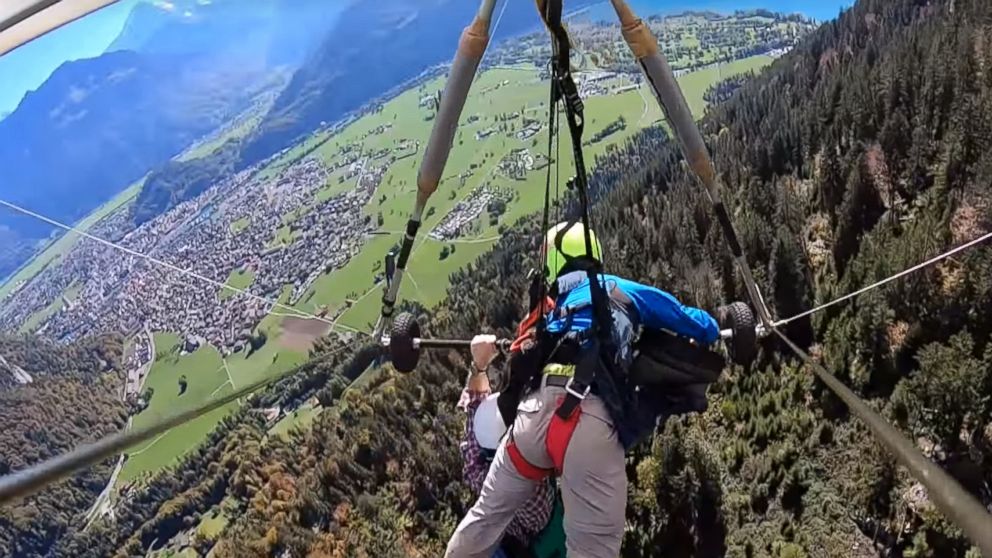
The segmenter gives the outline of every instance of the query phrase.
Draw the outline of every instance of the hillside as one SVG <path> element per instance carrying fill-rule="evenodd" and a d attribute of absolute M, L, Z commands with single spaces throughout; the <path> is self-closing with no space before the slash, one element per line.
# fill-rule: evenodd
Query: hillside
<path fill-rule="evenodd" d="M 189 182 L 142 190 L 192 196 L 132 231 L 131 221 L 148 203 L 177 204 L 174 198 L 134 200 L 134 193 L 88 217 L 82 225 L 97 237 L 116 239 L 129 249 L 152 254 L 213 279 L 333 319 L 341 329 L 367 330 L 378 313 L 382 257 L 403 225 L 420 151 L 430 132 L 432 109 L 421 100 L 443 86 L 443 76 L 419 82 L 339 130 L 320 130 L 259 168 L 211 183 L 207 163 L 219 157 L 195 158 L 176 164 L 191 170 Z M 0 328 L 19 329 L 62 340 L 78 339 L 104 331 L 129 332 L 143 357 L 129 362 L 127 394 L 156 391 L 149 405 L 134 415 L 134 427 L 147 425 L 169 413 L 192 408 L 259 379 L 276 376 L 307 360 L 312 343 L 327 332 L 326 323 L 287 316 L 287 308 L 266 308 L 199 280 L 190 283 L 177 275 L 124 257 L 106 246 L 87 242 L 54 244 L 22 275 L 25 279 L 0 308 Z M 413 254 L 404 296 L 432 308 L 444 299 L 451 274 L 483 256 L 504 233 L 539 208 L 546 164 L 538 146 L 548 84 L 539 76 L 540 52 L 529 63 L 481 72 L 465 112 L 462 133 L 449 161 L 446 178 L 427 213 L 421 247 Z M 243 417 L 236 402 L 132 448 L 101 510 L 132 514 L 131 496 L 171 477 L 217 438 L 211 432 Z M 601 158 L 662 117 L 646 86 L 634 76 L 591 69 L 580 74 L 588 111 L 589 160 L 611 172 L 616 158 Z M 680 78 L 695 114 L 702 115 L 706 89 L 724 77 L 758 70 L 774 59 L 762 54 L 688 72 Z M 300 400 L 287 407 L 264 410 L 280 419 L 272 428 L 281 433 L 315 418 L 325 407 Z M 192 517 L 157 534 L 185 532 L 168 543 L 172 551 L 187 545 Z M 537 38 L 504 42 L 506 55 L 519 58 Z M 716 35 L 687 52 L 703 56 L 719 43 Z M 161 494 L 142 502 L 142 514 L 156 514 Z M 776 24 L 771 20 L 746 24 L 757 35 Z M 142 515 L 120 534 L 126 538 L 152 516 Z M 567 166 L 570 151 L 564 142 L 557 157 Z M 487 197 L 498 204 L 499 211 L 485 210 Z M 617 26 L 603 40 L 616 40 Z M 712 35 L 702 23 L 697 33 Z M 175 389 L 185 375 L 184 390 Z"/>
<path fill-rule="evenodd" d="M 714 95 L 725 100 L 702 120 L 746 251 L 775 314 L 784 317 L 872 282 L 991 230 L 992 87 L 988 4 L 982 0 L 937 0 L 922 8 L 913 0 L 863 0 L 837 22 L 828 23 L 754 79 L 725 83 Z M 89 531 L 69 530 L 51 556 L 141 555 L 168 543 L 166 554 L 229 556 L 437 556 L 470 500 L 461 479 L 457 444 L 463 424 L 454 406 L 467 365 L 464 354 L 442 351 L 429 354 L 415 373 L 401 377 L 388 367 L 367 372 L 345 389 L 368 365 L 367 355 L 306 363 L 298 376 L 253 399 L 219 423 L 204 445 L 143 485 L 125 492 L 115 518 L 97 522 Z M 769 340 L 752 370 L 731 369 L 711 391 L 710 411 L 698 417 L 670 420 L 650 445 L 639 447 L 628 469 L 631 491 L 624 556 L 935 556 L 975 556 L 967 543 L 933 508 L 925 493 L 874 444 L 870 436 L 796 361 Z M 822 315 L 790 324 L 786 331 L 917 441 L 924 450 L 988 503 L 983 487 L 989 480 L 992 371 L 992 284 L 992 250 L 986 246 Z M 691 304 L 707 308 L 745 296 L 704 194 L 659 126 L 626 136 L 620 148 L 598 152 L 592 184 L 600 200 L 592 216 L 611 256 L 610 271 L 667 288 Z M 480 330 L 508 333 L 520 316 L 526 271 L 537 259 L 538 218 L 515 220 L 505 236 L 473 264 L 453 276 L 446 300 L 421 317 L 429 332 L 445 337 L 466 337 Z M 379 152 L 386 127 L 372 119 L 337 137 L 309 139 L 279 161 L 275 180 L 321 166 L 318 157 L 349 152 L 353 137 Z M 321 192 L 347 184 L 343 172 L 359 155 L 319 177 Z M 383 119 L 395 118 L 433 83 L 382 108 Z M 391 199 L 369 200 L 384 222 L 403 221 L 389 210 Z M 251 227 L 212 223 L 225 242 Z M 298 409 L 271 425 L 260 417 L 267 408 Z M 324 338 L 311 347 L 311 356 L 326 355 L 334 343 Z M 466 186 L 450 179 L 441 196 Z"/>
<path fill-rule="evenodd" d="M 778 315 L 788 315 L 834 293 L 845 292 L 987 230 L 989 80 L 978 71 L 990 62 L 973 46 L 987 39 L 977 21 L 989 12 L 978 1 L 915 11 L 908 2 L 862 2 L 844 18 L 825 27 L 710 114 L 705 127 L 730 193 L 748 252 Z M 891 464 L 828 395 L 772 347 L 755 371 L 733 371 L 714 391 L 710 412 L 694 420 L 673 421 L 629 471 L 634 488 L 625 556 L 650 556 L 663 547 L 668 555 L 872 556 L 871 538 L 897 555 L 963 556 L 968 547 L 932 513 L 911 482 Z M 435 556 L 468 499 L 457 478 L 459 420 L 452 407 L 463 365 L 462 357 L 436 352 L 412 377 L 373 376 L 364 395 L 352 392 L 338 413 L 320 413 L 309 432 L 291 435 L 291 444 L 274 440 L 262 446 L 244 442 L 244 459 L 231 477 L 212 477 L 199 491 L 184 476 L 183 508 L 203 513 L 222 499 L 216 493 L 218 478 L 231 479 L 222 513 L 227 524 L 214 555 L 406 553 L 413 547 Z M 990 422 L 978 386 L 987 386 L 989 312 L 965 312 L 967 308 L 989 309 L 990 293 L 983 279 L 992 263 L 988 248 L 970 254 L 922 279 L 882 291 L 812 323 L 797 322 L 789 334 L 806 342 L 815 337 L 825 342 L 819 352 L 833 369 L 919 438 L 932 443 L 933 455 L 974 487 L 963 473 L 985 459 L 981 437 L 961 436 L 962 427 L 978 433 Z M 594 180 L 600 188 L 613 191 L 595 213 L 619 273 L 667 286 L 698 306 L 742 296 L 729 257 L 694 180 L 684 173 L 673 148 L 655 132 L 641 136 L 602 162 Z M 480 320 L 506 331 L 519 313 L 518 301 L 506 292 L 524 292 L 520 270 L 530 266 L 536 238 L 532 219 L 504 238 L 478 266 L 457 276 L 432 328 L 440 335 L 464 336 L 480 329 Z M 155 525 L 173 529 L 166 514 L 153 521 L 139 539 L 130 541 L 129 552 L 158 534 Z M 209 468 L 209 453 L 191 461 L 189 467 Z M 941 393 L 961 394 L 959 400 L 938 397 Z M 207 548 L 215 536 L 197 537 Z"/>
<path fill-rule="evenodd" d="M 0 336 L 0 419 L 4 426 L 0 438 L 0 475 L 11 474 L 37 462 L 66 452 L 81 444 L 113 433 L 124 427 L 129 408 L 121 399 L 121 369 L 122 349 L 119 338 L 104 338 L 66 347 L 25 337 Z M 50 487 L 35 495 L 0 510 L 0 556 L 44 556 L 66 530 L 80 525 L 85 521 L 83 517 L 111 476 L 115 460 L 108 460 Z M 28 383 L 11 382 L 8 372 L 16 368 L 31 379 Z"/>

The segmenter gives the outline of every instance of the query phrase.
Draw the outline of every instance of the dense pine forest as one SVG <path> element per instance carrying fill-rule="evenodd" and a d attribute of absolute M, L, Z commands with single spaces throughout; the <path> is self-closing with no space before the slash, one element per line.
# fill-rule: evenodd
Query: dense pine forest
<path fill-rule="evenodd" d="M 992 230 L 992 6 L 985 0 L 862 0 L 752 80 L 725 84 L 711 94 L 725 101 L 711 109 L 702 123 L 749 259 L 775 315 L 786 317 L 876 281 Z M 359 385 L 349 386 L 376 356 L 372 347 L 337 355 L 330 340 L 318 345 L 299 375 L 257 395 L 218 428 L 205 445 L 120 503 L 115 517 L 89 526 L 25 524 L 29 510 L 4 510 L 0 520 L 0 552 L 26 556 L 135 556 L 191 530 L 210 509 L 223 511 L 229 524 L 217 535 L 190 534 L 189 548 L 218 557 L 265 556 L 349 557 L 438 556 L 471 498 L 461 479 L 457 445 L 464 423 L 455 405 L 467 367 L 466 354 L 445 351 L 428 354 L 417 371 L 404 377 L 388 368 L 368 369 Z M 670 419 L 650 443 L 638 447 L 628 462 L 630 493 L 623 557 L 670 556 L 810 557 L 833 556 L 977 557 L 979 553 L 932 506 L 925 491 L 876 444 L 867 430 L 788 351 L 768 338 L 758 361 L 750 369 L 731 368 L 710 391 L 710 409 L 702 415 Z M 979 247 L 853 302 L 787 325 L 786 333 L 914 439 L 921 449 L 987 504 L 992 504 L 992 279 L 992 247 Z M 661 129 L 651 129 L 596 162 L 594 222 L 607 248 L 609 271 L 669 289 L 687 302 L 705 308 L 746 297 L 706 197 Z M 536 215 L 509 232 L 491 253 L 456 277 L 446 302 L 421 320 L 433 334 L 464 338 L 482 330 L 508 334 L 522 314 L 527 269 L 536 266 L 539 219 Z M 270 436 L 259 409 L 277 404 L 291 407 L 314 394 L 325 409 L 308 430 Z M 79 489 L 74 479 L 49 490 Z"/>
<path fill-rule="evenodd" d="M 123 427 L 130 409 L 122 399 L 121 340 L 115 337 L 99 338 L 66 347 L 31 337 L 0 336 L 0 373 L 5 378 L 0 390 L 0 474 L 5 475 L 71 450 L 78 445 L 114 433 Z M 83 513 L 91 507 L 110 477 L 116 460 L 107 460 L 14 505 L 0 508 L 0 554 L 20 556 L 44 555 L 48 548 L 69 529 L 84 522 Z M 32 381 L 23 385 L 13 380 L 15 368 L 24 382 L 26 373 Z"/>

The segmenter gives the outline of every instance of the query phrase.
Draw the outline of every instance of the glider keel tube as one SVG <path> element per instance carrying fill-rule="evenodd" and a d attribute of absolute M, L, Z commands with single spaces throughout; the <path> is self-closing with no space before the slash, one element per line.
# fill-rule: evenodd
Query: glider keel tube
<path fill-rule="evenodd" d="M 483 0 L 475 19 L 463 31 L 437 111 L 433 127 L 417 177 L 417 197 L 413 213 L 407 225 L 393 280 L 389 282 L 383 297 L 381 315 L 373 337 L 380 339 L 391 321 L 399 291 L 413 245 L 422 222 L 422 216 L 428 201 L 438 188 L 452 146 L 458 123 L 474 78 L 489 43 L 489 33 L 496 0 Z"/>
<path fill-rule="evenodd" d="M 758 313 L 762 325 L 768 333 L 772 325 L 771 315 L 755 282 L 729 215 L 722 199 L 714 165 L 690 108 L 667 60 L 657 45 L 657 40 L 643 21 L 636 16 L 624 0 L 611 0 L 620 20 L 622 34 L 637 60 L 678 140 L 687 161 L 704 186 L 719 223 L 743 277 L 748 294 Z"/>

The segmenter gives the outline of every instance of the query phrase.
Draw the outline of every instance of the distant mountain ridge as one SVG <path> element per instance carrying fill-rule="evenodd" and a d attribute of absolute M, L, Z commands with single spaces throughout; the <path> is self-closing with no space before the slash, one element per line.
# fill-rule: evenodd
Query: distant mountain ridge
<path fill-rule="evenodd" d="M 151 54 L 187 54 L 216 49 L 231 58 L 238 58 L 241 62 L 264 63 L 268 65 L 299 65 L 324 33 L 334 22 L 345 2 L 329 0 L 252 0 L 251 9 L 245 9 L 246 3 L 232 0 L 220 0 L 208 3 L 187 0 L 172 2 L 172 9 L 166 10 L 153 4 L 143 3 L 136 5 L 118 38 L 107 48 L 107 52 L 130 50 Z"/>
<path fill-rule="evenodd" d="M 289 145 L 292 141 L 316 128 L 323 121 L 335 121 L 373 98 L 414 77 L 430 66 L 450 60 L 455 52 L 462 29 L 471 22 L 478 9 L 478 2 L 465 0 L 381 0 L 377 2 L 356 2 L 344 11 L 338 24 L 327 36 L 315 53 L 299 69 L 259 127 L 259 132 L 243 151 L 245 164 L 254 163 Z M 542 23 L 532 3 L 527 2 L 498 3 L 493 26 L 493 42 L 540 27 Z M 582 0 L 569 5 L 569 11 L 595 4 L 595 0 Z"/>
<path fill-rule="evenodd" d="M 58 68 L 41 89 L 28 93 L 16 111 L 0 123 L 0 159 L 6 198 L 61 220 L 74 221 L 146 173 L 154 165 L 169 159 L 202 134 L 209 132 L 251 97 L 253 84 L 264 78 L 265 70 L 227 72 L 213 70 L 209 67 L 179 56 L 147 56 L 129 51 L 119 51 L 95 58 L 67 63 Z M 25 238 L 47 237 L 48 226 L 34 220 L 13 218 L 2 221 Z"/>
<path fill-rule="evenodd" d="M 300 64 L 339 14 L 341 4 L 317 0 L 198 1 L 178 0 L 169 4 L 137 3 L 120 35 L 103 56 L 64 63 L 36 90 L 28 93 L 14 112 L 0 121 L 0 180 L 4 198 L 64 222 L 73 222 L 244 109 L 263 88 L 273 87 L 272 75 Z M 5 252 L 0 257 L 0 278 L 5 277 L 26 260 L 52 229 L 42 222 L 0 211 L 0 229 Z"/>

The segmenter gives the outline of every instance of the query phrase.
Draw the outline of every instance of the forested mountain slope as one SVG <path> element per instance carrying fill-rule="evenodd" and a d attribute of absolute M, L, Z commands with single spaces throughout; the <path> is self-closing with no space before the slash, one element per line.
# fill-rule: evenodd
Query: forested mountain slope
<path fill-rule="evenodd" d="M 6 475 L 69 451 L 81 444 L 116 432 L 124 426 L 129 410 L 121 399 L 123 380 L 121 369 L 122 346 L 119 338 L 107 337 L 65 347 L 28 337 L 0 336 L 0 353 L 4 366 L 15 366 L 30 374 L 33 381 L 24 385 L 5 385 L 0 392 L 0 475 Z M 0 556 L 44 556 L 54 543 L 70 528 L 83 526 L 85 511 L 92 506 L 112 473 L 115 460 L 108 460 L 50 487 L 35 495 L 0 509 Z"/>
<path fill-rule="evenodd" d="M 989 229 L 988 185 L 992 177 L 992 81 L 987 73 L 990 6 L 980 1 L 928 2 L 864 0 L 837 22 L 829 24 L 708 116 L 704 128 L 726 184 L 746 249 L 776 313 L 783 316 L 901 269 Z M 623 555 L 873 556 L 872 540 L 900 555 L 962 556 L 969 547 L 835 399 L 771 344 L 755 370 L 733 370 L 714 390 L 710 411 L 702 417 L 673 422 L 631 465 L 630 530 Z M 301 446 L 271 458 L 285 470 L 259 490 L 217 547 L 219 555 L 268 554 L 284 549 L 326 555 L 436 555 L 468 500 L 458 477 L 457 438 L 461 424 L 453 405 L 464 369 L 461 355 L 434 354 L 415 374 L 372 393 L 335 422 L 320 420 Z M 814 352 L 979 495 L 987 477 L 988 390 L 992 353 L 986 352 L 990 330 L 992 252 L 985 248 L 815 319 L 790 326 L 787 333 L 805 343 L 820 340 Z M 611 161 L 597 180 L 615 185 L 594 215 L 611 254 L 611 270 L 669 288 L 704 308 L 745 296 L 705 198 L 669 144 L 660 148 L 647 136 Z M 536 222 L 508 236 L 477 268 L 458 276 L 448 304 L 435 315 L 435 333 L 464 337 L 489 324 L 506 331 L 519 316 L 524 271 L 536 260 Z"/>
<path fill-rule="evenodd" d="M 703 125 L 745 248 L 774 312 L 783 317 L 891 274 L 991 229 L 992 163 L 992 7 L 984 0 L 862 0 L 709 113 Z M 277 438 L 245 410 L 242 424 L 227 423 L 200 452 L 122 506 L 120 524 L 107 523 L 63 541 L 62 555 L 101 556 L 111 544 L 123 555 L 139 554 L 155 541 L 196 525 L 200 514 L 222 501 L 229 524 L 219 536 L 194 536 L 195 547 L 218 556 L 437 556 L 471 499 L 461 480 L 457 446 L 463 419 L 454 406 L 468 364 L 458 352 L 434 352 L 408 377 L 387 370 L 342 395 L 345 372 L 321 369 L 265 396 L 271 398 L 297 397 L 332 377 L 317 395 L 327 407 L 310 430 Z M 631 491 L 623 556 L 976 556 L 964 539 L 931 505 L 925 493 L 875 444 L 867 431 L 792 357 L 769 340 L 760 360 L 751 370 L 731 369 L 711 391 L 710 410 L 701 416 L 670 420 L 652 443 L 639 447 L 628 468 Z M 992 249 L 985 246 L 809 320 L 792 323 L 786 331 L 917 441 L 921 448 L 987 503 L 992 439 L 992 347 Z M 668 288 L 690 303 L 707 308 L 745 296 L 708 203 L 674 146 L 652 129 L 598 163 L 593 182 L 601 199 L 592 215 L 607 248 L 610 271 Z M 526 271 L 537 261 L 538 218 L 516 226 L 479 264 L 457 275 L 447 301 L 425 324 L 434 335 L 459 338 L 493 328 L 506 335 L 520 317 Z"/>

